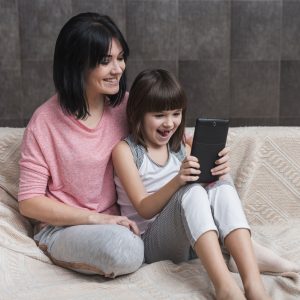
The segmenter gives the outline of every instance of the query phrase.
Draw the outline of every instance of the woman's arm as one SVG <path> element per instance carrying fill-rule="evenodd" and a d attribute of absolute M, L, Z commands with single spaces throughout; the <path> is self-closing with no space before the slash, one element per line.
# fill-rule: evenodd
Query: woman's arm
<path fill-rule="evenodd" d="M 23 139 L 21 151 L 20 168 L 19 193 L 18 192 L 19 208 L 20 212 L 25 216 L 49 224 L 56 226 L 67 226 L 85 224 L 119 224 L 129 228 L 135 233 L 139 233 L 138 229 L 135 222 L 131 221 L 126 217 L 119 216 L 114 216 L 78 207 L 73 207 L 63 203 L 55 199 L 47 197 L 45 195 L 50 175 L 47 158 L 51 161 L 51 159 L 56 159 L 56 153 L 57 149 L 48 147 L 51 145 L 49 134 L 45 134 L 49 132 L 40 126 L 45 123 L 41 122 L 33 126 L 35 130 L 33 131 L 29 125 L 25 131 Z"/>
<path fill-rule="evenodd" d="M 85 209 L 78 208 L 69 206 L 54 199 L 43 196 L 38 196 L 33 198 L 27 199 L 19 202 L 19 209 L 22 215 L 31 218 L 56 226 L 66 226 L 88 224 L 118 224 L 126 227 L 133 231 L 134 233 L 139 234 L 139 230 L 137 226 L 134 222 L 123 216 L 115 216 L 96 212 Z"/>
<path fill-rule="evenodd" d="M 28 199 L 19 202 L 19 209 L 22 215 L 31 218 L 47 223 L 57 226 L 71 225 L 88 224 L 92 224 L 93 216 L 98 213 L 87 210 L 69 206 L 54 199 L 44 196 L 39 196 Z"/>
<path fill-rule="evenodd" d="M 198 179 L 199 170 L 199 165 L 196 158 L 188 156 L 184 161 L 178 174 L 165 185 L 156 192 L 152 194 L 147 194 L 133 159 L 133 157 L 130 149 L 126 142 L 120 142 L 115 148 L 112 153 L 112 157 L 115 171 L 121 182 L 125 191 L 139 215 L 146 219 L 150 219 L 162 210 L 176 191 L 188 181 L 193 181 Z"/>

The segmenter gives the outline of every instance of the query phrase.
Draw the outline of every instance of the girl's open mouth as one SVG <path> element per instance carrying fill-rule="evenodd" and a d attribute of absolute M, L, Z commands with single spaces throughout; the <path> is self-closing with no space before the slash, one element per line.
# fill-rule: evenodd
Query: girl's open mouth
<path fill-rule="evenodd" d="M 170 130 L 157 130 L 158 133 L 163 137 L 168 137 L 171 132 Z"/>

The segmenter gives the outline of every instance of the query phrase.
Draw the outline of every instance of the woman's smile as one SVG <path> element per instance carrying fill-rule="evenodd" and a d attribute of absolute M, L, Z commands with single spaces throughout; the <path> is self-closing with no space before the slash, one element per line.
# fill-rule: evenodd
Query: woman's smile
<path fill-rule="evenodd" d="M 97 97 L 98 94 L 111 95 L 118 93 L 119 89 L 119 83 L 122 75 L 126 67 L 123 55 L 123 50 L 120 44 L 116 39 L 112 39 L 111 48 L 109 53 L 97 67 L 89 71 L 86 81 L 86 92 L 89 100 Z"/>

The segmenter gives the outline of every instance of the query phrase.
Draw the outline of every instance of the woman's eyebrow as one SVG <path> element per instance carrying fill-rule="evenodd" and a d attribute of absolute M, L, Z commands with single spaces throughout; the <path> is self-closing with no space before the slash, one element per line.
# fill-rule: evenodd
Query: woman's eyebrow
<path fill-rule="evenodd" d="M 124 55 L 124 51 L 122 51 L 116 56 L 119 56 Z M 105 55 L 106 58 L 110 58 L 113 56 L 110 54 Z"/>

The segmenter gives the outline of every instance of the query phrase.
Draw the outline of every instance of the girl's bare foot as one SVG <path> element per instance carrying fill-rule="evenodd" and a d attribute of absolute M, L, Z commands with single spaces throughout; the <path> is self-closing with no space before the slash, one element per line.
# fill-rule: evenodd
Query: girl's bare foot
<path fill-rule="evenodd" d="M 217 289 L 216 290 L 216 299 L 219 300 L 246 300 L 246 299 L 242 292 L 236 283 L 234 281 Z"/>
<path fill-rule="evenodd" d="M 263 286 L 260 286 L 256 284 L 251 284 L 253 285 L 245 287 L 245 292 L 247 300 L 258 300 L 256 299 L 263 300 L 272 300 L 270 296 L 267 293 Z"/>
<path fill-rule="evenodd" d="M 294 262 L 288 260 L 278 255 L 271 250 L 257 243 L 256 241 L 252 240 L 253 247 L 260 272 L 272 272 L 276 273 L 289 272 L 300 272 L 300 266 Z M 230 256 L 228 267 L 231 272 L 239 272 L 233 258 Z"/>
<path fill-rule="evenodd" d="M 263 300 L 272 300 L 272 298 L 264 292 L 260 293 L 256 292 L 256 293 L 251 294 L 253 295 L 246 294 L 246 299 L 249 300 L 258 300 L 256 299 Z"/>

